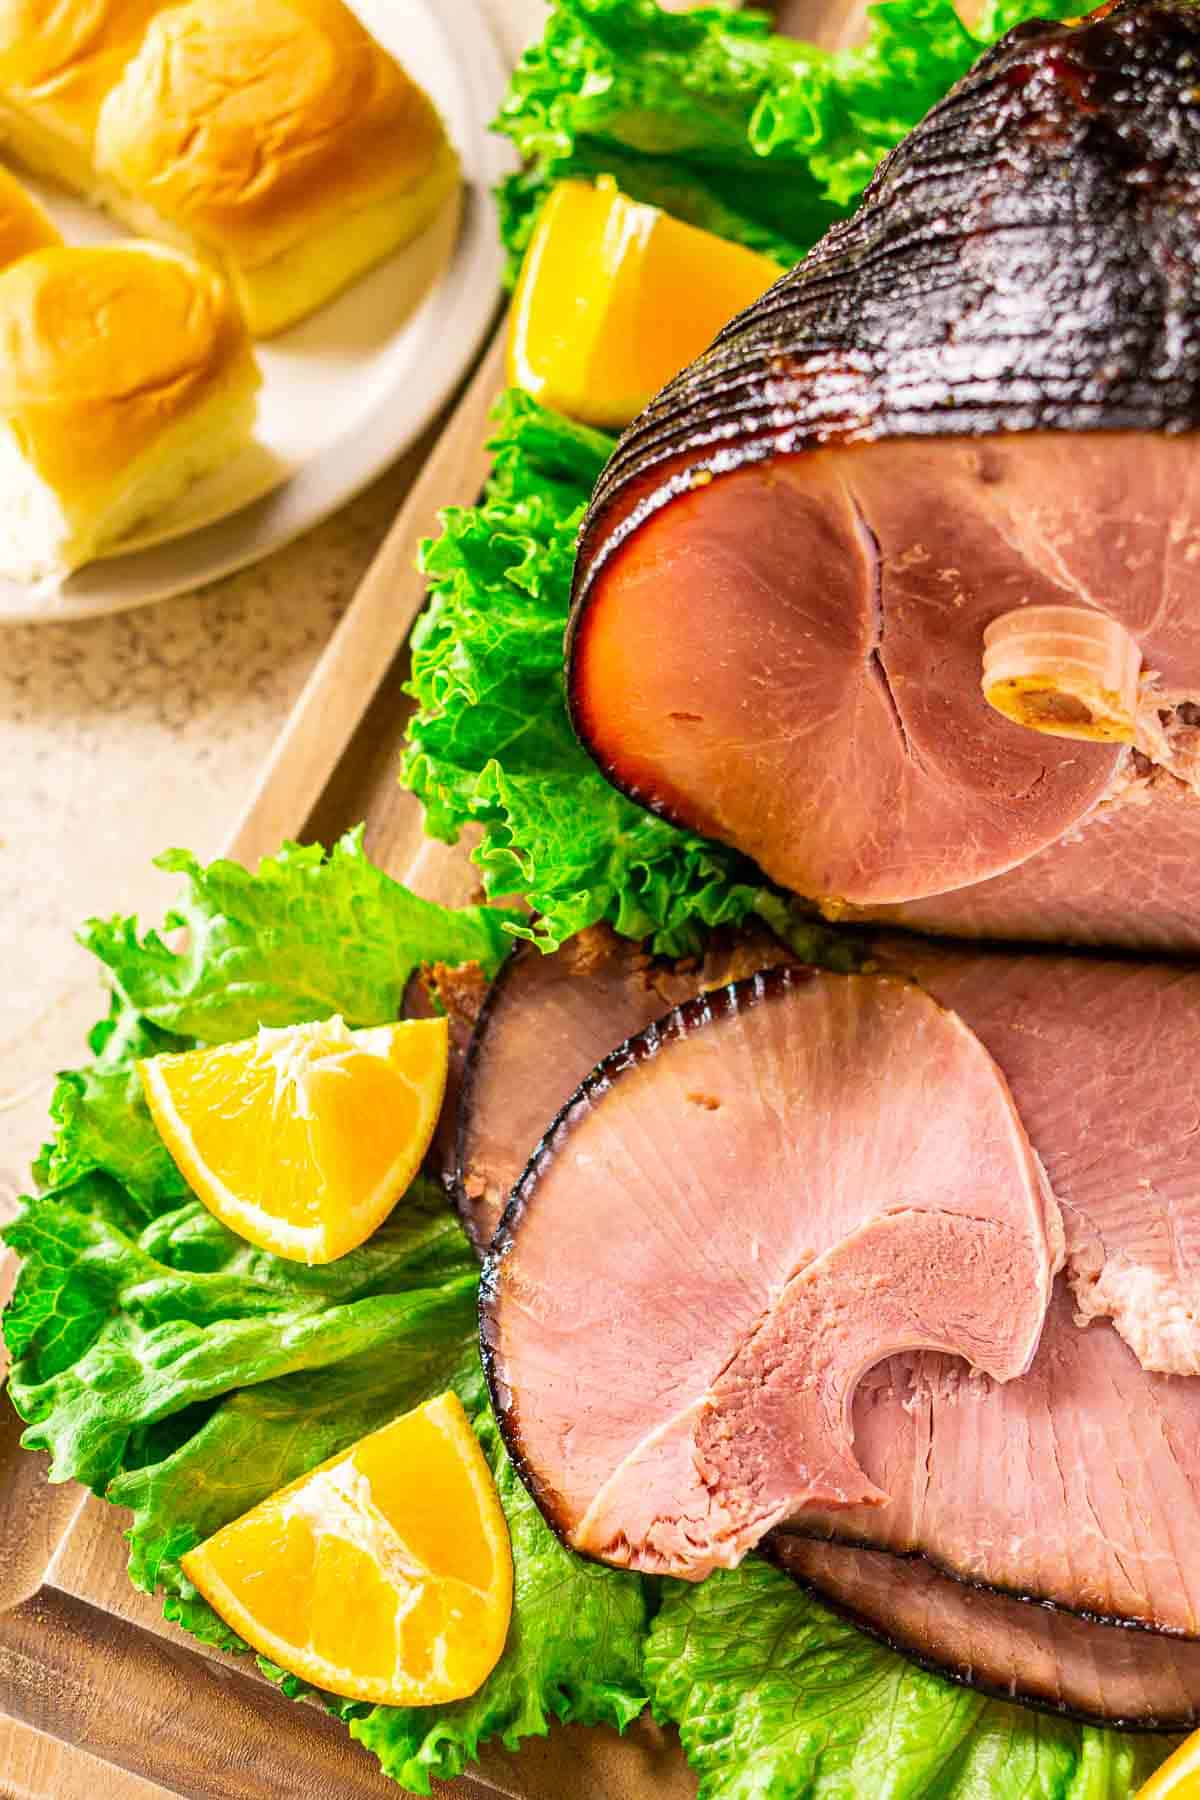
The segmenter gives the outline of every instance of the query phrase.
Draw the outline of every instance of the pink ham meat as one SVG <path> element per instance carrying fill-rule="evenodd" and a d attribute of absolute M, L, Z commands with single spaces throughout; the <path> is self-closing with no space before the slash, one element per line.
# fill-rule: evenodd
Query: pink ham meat
<path fill-rule="evenodd" d="M 882 921 L 964 938 L 1012 937 L 1050 942 L 1196 954 L 1200 947 L 1200 809 L 1190 767 L 1187 781 L 1140 756 L 1125 762 L 1102 801 L 1065 837 L 1004 874 L 955 891 L 893 906 L 842 909 L 844 918 Z"/>
<path fill-rule="evenodd" d="M 1020 1115 L 1062 1210 L 1068 1279 L 1079 1318 L 1110 1317 L 1145 1369 L 1200 1376 L 1200 1077 L 1195 1074 L 1200 1046 L 1200 971 L 1193 967 L 1037 952 L 965 949 L 895 935 L 872 941 L 873 966 L 909 976 L 969 1024 L 1004 1071 Z"/>
<path fill-rule="evenodd" d="M 998 1698 L 1018 1701 L 1097 1723 L 1175 1732 L 1192 1729 L 1200 1719 L 1200 1644 L 1108 1625 L 953 1580 L 919 1557 L 907 1558 L 779 1534 L 770 1545 L 771 1560 L 845 1616 L 917 1662 Z"/>
<path fill-rule="evenodd" d="M 649 956 L 639 943 L 620 938 L 605 925 L 580 932 L 552 956 L 523 945 L 514 950 L 490 990 L 468 1050 L 457 1132 L 457 1168 L 452 1191 L 467 1230 L 480 1253 L 488 1250 L 506 1204 L 543 1132 L 586 1075 L 611 1051 L 683 1001 L 788 958 L 789 952 L 764 929 L 714 934 L 703 957 L 673 963 Z"/>
<path fill-rule="evenodd" d="M 693 1578 L 734 1563 L 777 1522 L 816 1507 L 891 1512 L 888 1486 L 867 1477 L 851 1445 L 850 1406 L 863 1373 L 906 1346 L 937 1346 L 1002 1383 L 1030 1366 L 1058 1253 L 1059 1217 L 999 1069 L 964 1023 L 905 980 L 780 968 L 681 1007 L 604 1062 L 570 1102 L 532 1160 L 496 1239 L 484 1276 L 480 1323 L 494 1401 L 509 1443 L 543 1510 L 574 1547 L 615 1563 Z"/>
<path fill-rule="evenodd" d="M 1194 239 L 1200 141 L 1192 98 L 1200 13 L 1168 0 L 1128 0 L 1069 25 L 1033 21 L 1008 34 L 880 167 L 859 211 L 725 331 L 629 428 L 598 484 L 580 542 L 567 651 L 567 689 L 576 730 L 607 778 L 646 807 L 745 851 L 776 881 L 816 901 L 832 916 L 889 908 L 898 922 L 928 930 L 1200 951 L 1200 811 L 1194 754 L 1176 754 L 1200 700 L 1200 264 Z M 985 630 L 1002 616 L 1048 606 L 1103 619 L 1142 668 L 1133 746 L 1046 735 L 993 712 L 981 690 Z"/>
<path fill-rule="evenodd" d="M 891 933 L 860 943 L 871 967 L 914 980 L 970 1026 L 1003 1071 L 1024 1125 L 1062 1210 L 1068 1273 L 1080 1318 L 1110 1316 L 1145 1368 L 1200 1375 L 1200 1184 L 1195 1147 L 1200 1085 L 1189 1078 L 1200 1047 L 1200 970 L 1178 965 L 992 948 L 985 952 Z M 700 964 L 676 967 L 651 962 L 638 947 L 600 930 L 573 941 L 552 957 L 518 950 L 498 979 L 473 1039 L 459 1124 L 459 1189 L 470 1230 L 484 1248 L 548 1121 L 598 1060 L 684 995 L 712 988 L 788 954 L 768 933 L 717 942 Z"/>
<path fill-rule="evenodd" d="M 1200 1637 L 1200 1394 L 1195 1379 L 1146 1373 L 1112 1327 L 1100 1320 L 1080 1329 L 1067 1283 L 1060 1277 L 1033 1365 L 1021 1380 L 1000 1385 L 941 1355 L 903 1356 L 869 1373 L 855 1395 L 854 1450 L 870 1480 L 892 1496 L 888 1507 L 810 1509 L 794 1526 L 803 1533 L 894 1552 L 920 1552 L 935 1566 L 961 1579 L 1047 1601 L 1076 1612 L 1193 1638 Z"/>

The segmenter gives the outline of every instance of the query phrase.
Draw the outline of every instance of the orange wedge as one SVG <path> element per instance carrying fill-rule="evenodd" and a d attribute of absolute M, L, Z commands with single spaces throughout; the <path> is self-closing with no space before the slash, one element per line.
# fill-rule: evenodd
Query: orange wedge
<path fill-rule="evenodd" d="M 615 428 L 635 417 L 662 386 L 700 354 L 729 320 L 763 293 L 784 270 L 770 259 L 621 195 L 611 177 L 600 177 L 594 185 L 578 180 L 562 181 L 552 190 L 530 241 L 514 299 L 508 354 L 508 378 L 546 405 L 592 425 Z"/>
<path fill-rule="evenodd" d="M 261 1030 L 254 1040 L 144 1060 L 138 1067 L 148 1104 L 163 1141 L 194 1192 L 217 1217 L 248 1241 L 283 1257 L 312 1264 L 328 1263 L 364 1242 L 389 1214 L 420 1168 L 437 1123 L 447 1077 L 448 1033 L 445 1019 L 420 1020 L 352 1031 L 337 1017 L 316 1024 Z"/>
<path fill-rule="evenodd" d="M 1135 1800 L 1200 1800 L 1200 1732 L 1195 1732 L 1183 1743 L 1138 1792 Z"/>
<path fill-rule="evenodd" d="M 448 1392 L 389 1424 L 269 1498 L 181 1558 L 184 1571 L 221 1617 L 253 1647 L 296 1676 L 338 1696 L 382 1704 L 425 1705 L 461 1699 L 479 1689 L 503 1652 L 512 1606 L 512 1563 L 506 1520 L 487 1463 L 458 1399 Z"/>

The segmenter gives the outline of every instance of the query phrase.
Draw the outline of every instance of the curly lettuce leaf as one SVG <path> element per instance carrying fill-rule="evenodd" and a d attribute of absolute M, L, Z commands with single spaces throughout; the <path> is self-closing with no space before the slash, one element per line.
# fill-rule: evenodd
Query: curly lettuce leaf
<path fill-rule="evenodd" d="M 174 849 L 158 859 L 158 867 L 186 876 L 189 890 L 183 904 L 166 918 L 163 933 L 186 932 L 182 947 L 172 948 L 159 931 L 139 935 L 136 920 L 92 920 L 80 935 L 82 943 L 104 963 L 117 995 L 146 1024 L 198 1043 L 224 1043 L 251 1036 L 263 1025 L 279 1027 L 340 1014 L 353 1029 L 399 1017 L 405 984 L 421 963 L 477 961 L 493 973 L 509 946 L 501 918 L 487 908 L 449 909 L 420 898 L 386 875 L 366 858 L 360 829 L 348 834 L 327 854 L 320 846 L 287 845 L 252 873 L 230 860 L 203 866 L 188 852 Z"/>
<path fill-rule="evenodd" d="M 162 1030 L 145 1021 L 114 993 L 110 1015 L 90 1033 L 89 1046 L 95 1054 L 89 1066 L 59 1075 L 51 1101 L 51 1120 L 54 1132 L 35 1169 L 35 1179 L 44 1188 L 65 1188 L 99 1171 L 109 1175 L 123 1187 L 144 1222 L 187 1197 L 188 1188 L 153 1124 L 136 1070 L 137 1059 L 187 1049 L 193 1041 Z"/>
<path fill-rule="evenodd" d="M 483 842 L 475 854 L 489 897 L 522 896 L 538 914 L 537 927 L 525 928 L 548 950 L 588 924 L 605 921 L 630 938 L 652 937 L 660 953 L 680 955 L 696 949 L 705 927 L 738 922 L 752 912 L 782 912 L 749 863 L 727 850 L 655 817 L 616 792 L 581 749 L 568 720 L 563 690 L 562 651 L 576 535 L 590 489 L 611 448 L 611 440 L 543 408 L 523 393 L 511 391 L 499 409 L 494 472 L 481 506 L 445 512 L 442 536 L 422 549 L 432 600 L 413 637 L 410 691 L 417 700 L 401 777 L 426 807 L 426 830 L 451 842 L 468 822 L 483 826 Z"/>
<path fill-rule="evenodd" d="M 65 1188 L 97 1172 L 117 1180 L 135 1204 L 141 1223 L 182 1202 L 189 1191 L 153 1125 L 134 1065 L 138 1058 L 251 1036 L 261 1025 L 282 1026 L 340 1014 L 354 1027 L 385 1023 L 399 1016 L 408 978 L 422 962 L 478 962 L 493 974 L 511 945 L 501 917 L 487 908 L 448 909 L 418 898 L 368 862 L 359 830 L 348 834 L 327 855 L 320 847 L 288 845 L 252 873 L 227 860 L 204 867 L 185 851 L 170 851 L 158 864 L 188 877 L 188 896 L 159 931 L 140 932 L 133 918 L 89 921 L 80 939 L 104 963 L 113 989 L 111 1011 L 90 1035 L 91 1064 L 60 1076 L 50 1107 L 55 1133 L 33 1172 L 41 1188 Z M 169 945 L 164 934 L 185 931 L 183 947 Z"/>
<path fill-rule="evenodd" d="M 501 188 L 502 229 L 514 278 L 544 199 L 557 179 L 610 173 L 633 198 L 655 204 L 692 223 L 793 265 L 807 252 L 830 224 L 852 210 L 881 160 L 970 67 L 984 46 L 1025 17 L 1072 17 L 1075 0 L 992 0 L 974 33 L 963 24 L 950 0 L 895 0 L 873 7 L 864 45 L 837 54 L 772 34 L 766 15 L 707 6 L 681 14 L 663 12 L 653 0 L 557 0 L 542 41 L 527 52 L 518 66 L 495 126 L 513 141 L 526 166 Z"/>
<path fill-rule="evenodd" d="M 214 1530 L 368 1432 L 451 1385 L 463 1396 L 492 1463 L 513 1530 L 518 1593 L 509 1650 L 480 1694 L 452 1709 L 373 1710 L 322 1696 L 343 1717 L 356 1716 L 392 1771 L 426 1794 L 431 1773 L 461 1769 L 489 1737 L 514 1744 L 555 1717 L 626 1724 L 646 1704 L 640 1656 L 647 1620 L 647 1594 L 639 1579 L 579 1564 L 552 1539 L 507 1460 L 486 1401 L 477 1347 L 477 1262 L 439 1190 L 420 1178 L 369 1242 L 332 1264 L 312 1269 L 257 1249 L 226 1228 L 189 1194 L 157 1137 L 136 1076 L 137 1057 L 240 1037 L 257 1027 L 340 1012 L 356 1025 L 396 1016 L 410 971 L 427 961 L 475 959 L 493 971 L 510 942 L 499 919 L 480 908 L 454 913 L 416 900 L 367 863 L 355 833 L 330 855 L 289 847 L 252 876 L 228 863 L 204 869 L 180 852 L 165 860 L 190 878 L 190 898 L 164 929 L 187 928 L 183 947 L 119 919 L 86 934 L 113 977 L 113 1008 L 91 1035 L 92 1064 L 62 1079 L 54 1104 L 55 1135 L 38 1168 L 49 1189 L 28 1201 L 5 1235 L 24 1263 L 5 1321 L 14 1402 L 27 1423 L 25 1445 L 50 1453 L 52 1480 L 77 1478 L 132 1513 L 129 1574 L 139 1588 L 163 1592 L 165 1615 L 205 1642 L 226 1651 L 249 1652 L 183 1574 L 180 1557 Z M 593 450 L 583 439 L 559 445 L 568 483 Z M 264 1670 L 296 1697 L 304 1685 L 265 1662 Z M 502 477 L 516 495 L 526 475 L 515 465 Z"/>
<path fill-rule="evenodd" d="M 121 1225 L 107 1185 L 31 1199 L 4 1235 L 25 1261 L 6 1331 L 14 1357 L 9 1392 L 27 1427 L 22 1443 L 51 1455 L 51 1480 L 77 1479 L 101 1494 L 120 1471 L 140 1435 L 155 1423 L 239 1388 L 305 1370 L 321 1370 L 381 1349 L 412 1330 L 413 1291 L 435 1281 L 470 1333 L 477 1273 L 464 1238 L 435 1189 L 419 1183 L 366 1245 L 325 1267 L 310 1269 L 258 1250 L 228 1230 L 194 1201 L 153 1221 L 135 1236 Z"/>
<path fill-rule="evenodd" d="M 839 1619 L 775 1568 L 753 1559 L 734 1572 L 719 1572 L 697 1587 L 669 1581 L 647 1643 L 646 1674 L 656 1718 L 676 1725 L 698 1778 L 701 1800 L 895 1800 L 1126 1800 L 1168 1751 L 1167 1741 L 1086 1728 L 997 1701 L 928 1674 Z"/>

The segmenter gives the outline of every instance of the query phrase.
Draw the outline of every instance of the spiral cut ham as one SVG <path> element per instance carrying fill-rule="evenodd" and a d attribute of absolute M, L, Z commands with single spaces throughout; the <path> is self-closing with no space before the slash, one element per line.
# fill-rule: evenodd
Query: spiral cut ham
<path fill-rule="evenodd" d="M 938 932 L 1194 951 L 1200 947 L 1200 610 L 1193 595 L 1200 548 L 1200 266 L 1195 228 L 1200 195 L 1199 12 L 1181 0 L 1128 0 L 1068 26 L 1036 21 L 1013 30 L 886 160 L 856 214 L 742 316 L 627 431 L 598 485 L 580 542 L 566 663 L 572 719 L 605 775 L 645 806 L 749 853 L 768 875 L 840 916 L 880 917 Z"/>
<path fill-rule="evenodd" d="M 892 934 L 858 940 L 859 975 L 784 969 L 682 1007 L 626 1045 L 583 1084 L 529 1165 L 487 1271 L 484 1327 L 498 1412 L 532 1491 L 568 1542 L 609 1560 L 689 1574 L 743 1553 L 771 1520 L 788 1533 L 793 1571 L 899 1647 L 977 1686 L 1090 1718 L 1183 1728 L 1200 1709 L 1200 1247 L 1194 1144 L 1200 1109 L 1200 968 L 1012 947 L 986 951 Z M 936 1182 L 962 1174 L 960 1204 L 981 1221 L 989 1188 L 946 1132 L 959 1107 L 965 1136 L 987 1111 L 899 1012 L 875 1011 L 878 998 L 907 990 L 971 1033 L 995 1064 L 1060 1211 L 1065 1258 L 1030 1366 L 1005 1382 L 946 1352 L 902 1352 L 863 1370 L 838 1459 L 827 1456 L 831 1412 L 796 1403 L 800 1388 L 826 1380 L 828 1361 L 797 1362 L 814 1315 L 795 1308 L 796 1278 L 829 1270 L 821 1328 L 840 1349 L 846 1315 L 886 1340 L 888 1308 L 925 1292 L 919 1238 L 889 1264 L 879 1227 L 897 1190 L 933 1192 L 895 1152 L 907 1126 L 926 1134 Z M 513 983 L 505 1032 L 490 1040 L 485 1016 L 471 1051 L 480 1064 L 532 1026 L 540 984 L 566 977 L 568 958 L 525 988 Z M 577 970 L 576 1011 L 590 1011 L 593 1045 L 627 1016 Z M 970 1284 L 977 1319 L 993 1315 L 986 1264 L 962 1262 L 953 1276 Z M 481 1148 L 500 1133 L 500 1078 L 472 1135 Z M 852 1254 L 867 1239 L 876 1288 L 864 1297 Z M 825 1498 L 807 1477 L 816 1465 L 839 1489 Z M 1048 1268 L 1055 1259 L 1053 1210 L 1045 1214 Z"/>
<path fill-rule="evenodd" d="M 852 1446 L 851 1406 L 862 1374 L 903 1348 L 937 1347 L 1003 1383 L 1028 1369 L 1042 1326 L 1061 1239 L 1058 1213 L 998 1066 L 962 1020 L 898 977 L 781 968 L 687 1003 L 625 1045 L 585 1082 L 537 1151 L 498 1232 L 484 1275 L 480 1323 L 494 1401 L 511 1449 L 547 1516 L 574 1547 L 622 1565 L 694 1578 L 735 1563 L 775 1524 L 813 1507 L 888 1509 L 888 1489 L 867 1476 Z"/>

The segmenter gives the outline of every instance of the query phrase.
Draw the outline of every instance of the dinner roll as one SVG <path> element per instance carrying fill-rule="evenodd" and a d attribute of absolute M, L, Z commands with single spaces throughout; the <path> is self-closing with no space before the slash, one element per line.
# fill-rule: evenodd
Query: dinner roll
<path fill-rule="evenodd" d="M 87 195 L 94 188 L 93 141 L 100 105 L 142 40 L 147 24 L 164 0 L 0 0 L 0 137 L 27 166 Z"/>
<path fill-rule="evenodd" d="M 167 236 L 212 257 L 224 268 L 255 334 L 270 335 L 299 320 L 429 223 L 458 183 L 458 163 L 432 102 L 339 0 L 188 0 L 159 13 L 101 109 L 96 136 L 96 162 L 111 208 L 142 233 Z"/>
<path fill-rule="evenodd" d="M 0 269 L 32 251 L 61 244 L 61 236 L 43 208 L 10 172 L 0 166 Z"/>
<path fill-rule="evenodd" d="M 224 282 L 209 268 L 165 247 L 137 243 L 96 248 L 48 248 L 23 257 L 0 275 L 0 573 L 24 579 L 67 571 L 115 545 L 134 527 L 171 504 L 194 479 L 223 464 L 243 449 L 253 425 L 259 376 L 245 324 Z"/>

